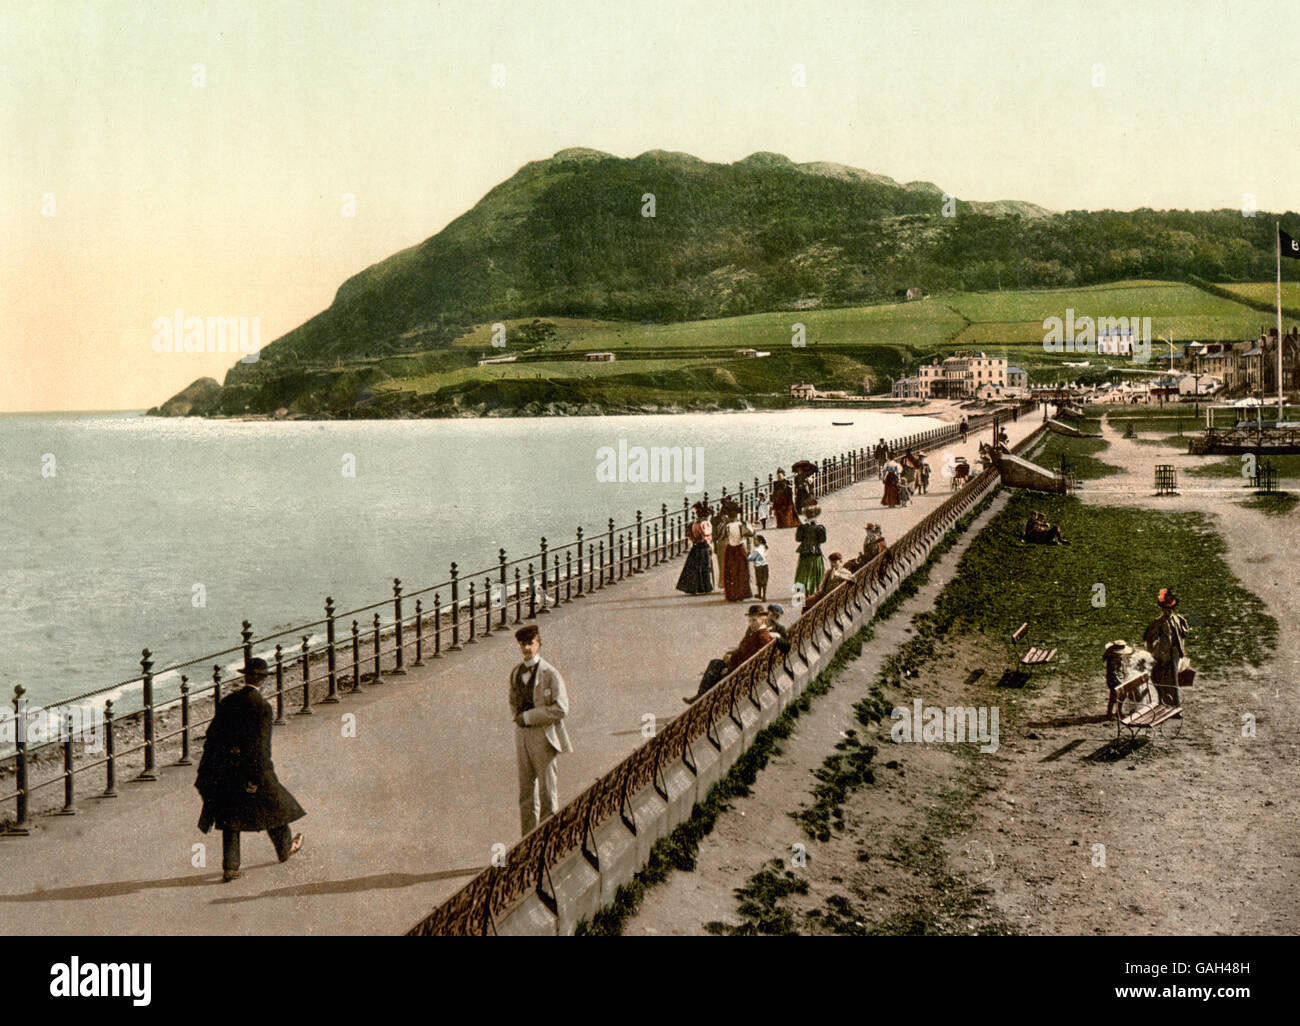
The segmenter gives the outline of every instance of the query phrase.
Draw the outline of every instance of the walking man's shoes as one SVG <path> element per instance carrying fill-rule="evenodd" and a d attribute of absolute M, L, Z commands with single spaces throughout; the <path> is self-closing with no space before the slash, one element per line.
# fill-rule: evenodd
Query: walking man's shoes
<path fill-rule="evenodd" d="M 290 848 L 282 861 L 287 861 L 302 848 L 303 842 L 303 835 L 301 833 L 294 835 Z"/>

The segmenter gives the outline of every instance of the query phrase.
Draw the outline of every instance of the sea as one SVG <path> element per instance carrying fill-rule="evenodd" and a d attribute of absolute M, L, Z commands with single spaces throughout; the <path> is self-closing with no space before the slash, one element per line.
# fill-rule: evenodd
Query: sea
<path fill-rule="evenodd" d="M 156 670 L 238 645 L 245 618 L 260 637 L 323 618 L 326 595 L 343 611 L 391 597 L 394 577 L 407 593 L 446 580 L 453 560 L 464 575 L 496 566 L 500 547 L 511 559 L 537 552 L 543 535 L 552 547 L 571 542 L 579 525 L 591 535 L 613 517 L 621 527 L 643 512 L 681 509 L 683 497 L 714 496 L 802 458 L 814 460 L 941 425 L 935 418 L 842 409 L 647 416 L 357 421 L 255 421 L 153 418 L 137 413 L 0 415 L 0 512 L 7 536 L 0 550 L 0 709 L 8 710 L 16 684 L 26 688 L 29 704 L 44 706 L 116 686 L 139 675 L 142 649 L 149 648 Z M 636 449 L 659 446 L 683 449 L 681 481 L 637 481 Z M 237 655 L 215 660 L 237 670 Z M 201 687 L 210 665 L 191 677 Z"/>

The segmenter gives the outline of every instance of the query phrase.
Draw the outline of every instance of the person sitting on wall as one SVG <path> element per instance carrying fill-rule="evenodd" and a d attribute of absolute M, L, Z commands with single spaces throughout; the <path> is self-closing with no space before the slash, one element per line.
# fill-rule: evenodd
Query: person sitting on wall
<path fill-rule="evenodd" d="M 769 614 L 767 605 L 756 604 L 750 606 L 747 612 L 747 625 L 746 632 L 737 648 L 727 653 L 723 658 L 711 660 L 704 673 L 694 696 L 683 696 L 683 703 L 691 704 L 774 639 L 769 629 Z"/>
<path fill-rule="evenodd" d="M 844 567 L 842 553 L 834 552 L 828 557 L 829 565 L 826 570 L 820 586 L 809 598 L 805 607 L 805 611 L 811 608 L 842 583 L 853 579 L 853 574 Z"/>

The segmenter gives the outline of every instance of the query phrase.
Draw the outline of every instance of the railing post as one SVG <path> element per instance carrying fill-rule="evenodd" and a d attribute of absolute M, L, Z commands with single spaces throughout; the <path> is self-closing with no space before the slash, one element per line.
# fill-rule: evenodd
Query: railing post
<path fill-rule="evenodd" d="M 619 537 L 619 548 L 618 565 L 619 579 L 622 580 L 624 576 L 624 558 L 625 538 L 624 534 L 620 532 Z"/>
<path fill-rule="evenodd" d="M 576 545 L 578 576 L 576 597 L 580 599 L 584 597 L 583 577 L 584 571 L 583 556 L 584 552 L 583 543 L 583 530 L 580 525 L 576 530 Z"/>
<path fill-rule="evenodd" d="M 321 701 L 326 704 L 338 703 L 339 699 L 337 694 L 335 610 L 333 601 L 331 597 L 327 597 L 325 603 L 327 639 L 327 655 L 328 687 L 327 696 Z"/>
<path fill-rule="evenodd" d="M 506 554 L 504 548 L 500 548 L 498 557 L 499 561 L 499 577 L 501 589 L 501 611 L 499 628 L 507 628 L 508 619 L 507 602 L 507 575 Z"/>
<path fill-rule="evenodd" d="M 352 648 L 352 693 L 356 693 L 362 690 L 360 678 L 360 632 L 358 620 L 353 619 L 351 626 Z"/>
<path fill-rule="evenodd" d="M 391 675 L 403 675 L 407 672 L 404 667 L 402 604 L 400 579 L 394 578 L 393 584 L 394 594 L 395 628 L 395 667 L 390 671 Z"/>
<path fill-rule="evenodd" d="M 63 737 L 64 782 L 65 786 L 65 805 L 55 814 L 66 816 L 75 814 L 74 799 L 73 744 L 73 714 L 69 711 L 65 713 Z"/>
<path fill-rule="evenodd" d="M 475 616 L 477 609 L 475 583 L 471 580 L 468 585 L 468 637 L 465 644 L 468 645 L 476 644 L 476 637 Z"/>
<path fill-rule="evenodd" d="M 441 607 L 440 594 L 435 591 L 434 602 L 434 650 L 431 659 L 437 659 L 441 657 Z"/>
<path fill-rule="evenodd" d="M 380 614 L 376 611 L 373 616 L 373 644 L 374 666 L 374 679 L 372 683 L 377 684 L 382 683 L 381 672 L 381 635 Z"/>
<path fill-rule="evenodd" d="M 452 638 L 452 644 L 449 651 L 458 651 L 462 649 L 459 633 L 459 585 L 457 564 L 453 562 L 450 567 L 451 585 Z"/>
<path fill-rule="evenodd" d="M 153 683 L 151 653 L 147 648 L 142 651 L 141 659 L 143 700 L 144 768 L 136 779 L 147 782 L 156 781 L 155 764 L 155 744 L 153 714 Z"/>
<path fill-rule="evenodd" d="M 603 538 L 598 541 L 598 572 L 599 588 L 603 590 L 605 583 L 605 543 Z"/>
<path fill-rule="evenodd" d="M 105 700 L 105 743 L 106 787 L 101 797 L 108 798 L 118 797 L 115 785 L 116 776 L 115 767 L 115 746 L 113 728 L 112 700 Z"/>
<path fill-rule="evenodd" d="M 26 837 L 30 832 L 27 826 L 29 800 L 26 749 L 27 703 L 23 696 L 26 690 L 23 686 L 17 685 L 14 690 L 15 730 L 15 743 L 16 759 L 15 768 L 17 796 L 17 821 L 9 825 L 8 833 Z"/>
<path fill-rule="evenodd" d="M 295 715 L 314 715 L 313 711 L 310 706 L 309 659 L 308 651 L 309 635 L 303 635 L 301 643 L 301 658 L 303 702 L 301 709 Z"/>
<path fill-rule="evenodd" d="M 286 722 L 284 712 L 284 688 L 282 652 L 282 644 L 276 644 L 275 651 L 276 713 L 273 725 L 282 725 Z"/>
<path fill-rule="evenodd" d="M 517 565 L 514 569 L 515 614 L 515 624 L 521 623 L 522 619 L 522 594 L 521 569 Z"/>
<path fill-rule="evenodd" d="M 423 621 L 422 600 L 417 597 L 415 608 L 416 642 L 416 654 L 415 659 L 412 665 L 416 667 L 423 666 Z"/>
<path fill-rule="evenodd" d="M 492 585 L 491 578 L 485 574 L 483 587 L 485 615 L 483 635 L 486 638 L 490 636 L 492 631 Z"/>
<path fill-rule="evenodd" d="M 549 613 L 547 594 L 549 580 L 548 575 L 548 545 L 546 537 L 542 537 L 540 544 L 541 595 L 542 601 L 539 615 Z"/>
<path fill-rule="evenodd" d="M 689 496 L 684 496 L 683 501 L 681 518 L 682 528 L 678 541 L 679 542 L 676 554 L 679 555 L 686 550 L 685 530 L 691 519 Z"/>
<path fill-rule="evenodd" d="M 180 686 L 181 736 L 181 756 L 176 765 L 187 766 L 192 764 L 190 753 L 190 718 L 188 677 L 182 674 Z"/>
<path fill-rule="evenodd" d="M 614 531 L 615 523 L 612 517 L 608 519 L 608 547 L 610 563 L 610 576 L 609 583 L 614 583 L 614 567 L 613 563 L 614 557 Z"/>
<path fill-rule="evenodd" d="M 214 665 L 212 673 L 213 691 L 213 705 L 214 713 L 221 700 L 221 677 L 222 673 L 220 665 Z"/>

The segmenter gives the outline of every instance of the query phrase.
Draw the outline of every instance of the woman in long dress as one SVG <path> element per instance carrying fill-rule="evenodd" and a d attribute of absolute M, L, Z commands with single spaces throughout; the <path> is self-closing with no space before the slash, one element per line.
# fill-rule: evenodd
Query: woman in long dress
<path fill-rule="evenodd" d="M 799 520 L 795 510 L 793 493 L 790 484 L 786 478 L 782 469 L 777 469 L 776 478 L 773 484 L 771 500 L 777 528 L 795 528 L 799 526 Z"/>
<path fill-rule="evenodd" d="M 738 601 L 752 597 L 749 574 L 749 562 L 745 538 L 752 535 L 752 530 L 745 524 L 741 522 L 737 513 L 731 513 L 723 532 L 725 545 L 723 563 L 723 581 L 725 594 L 727 601 Z"/>
<path fill-rule="evenodd" d="M 815 471 L 808 473 L 797 473 L 795 480 L 795 507 L 797 513 L 801 513 L 806 506 L 816 502 L 816 496 L 813 485 L 813 479 Z"/>
<path fill-rule="evenodd" d="M 795 537 L 798 545 L 798 560 L 795 578 L 796 588 L 801 587 L 805 596 L 812 596 L 820 587 L 825 575 L 825 568 L 820 546 L 826 541 L 827 536 L 825 527 L 816 521 L 821 512 L 819 507 L 814 505 L 806 508 L 805 513 L 807 520 L 797 528 Z"/>
<path fill-rule="evenodd" d="M 697 503 L 694 508 L 696 519 L 688 528 L 688 536 L 692 544 L 676 586 L 677 590 L 690 594 L 709 594 L 714 588 L 712 549 L 712 530 L 709 518 L 709 509 L 702 503 Z"/>
<path fill-rule="evenodd" d="M 897 461 L 891 458 L 881 467 L 881 475 L 884 485 L 884 490 L 882 498 L 882 505 L 886 507 L 897 507 L 901 501 L 899 482 L 901 475 L 901 468 Z"/>

